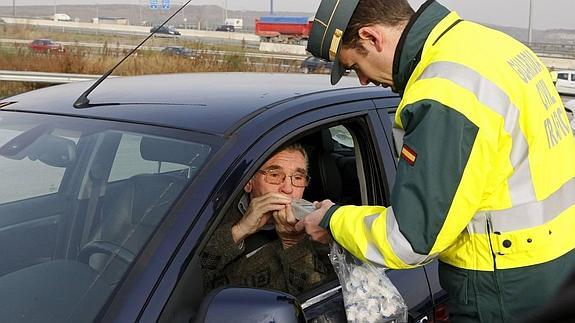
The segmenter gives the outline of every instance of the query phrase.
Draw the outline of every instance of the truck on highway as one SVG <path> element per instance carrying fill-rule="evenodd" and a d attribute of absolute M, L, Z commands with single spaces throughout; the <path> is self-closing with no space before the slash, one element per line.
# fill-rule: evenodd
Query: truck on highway
<path fill-rule="evenodd" d="M 304 40 L 308 40 L 312 25 L 312 22 L 309 17 L 305 16 L 264 16 L 255 19 L 255 30 L 257 35 L 261 37 L 262 41 L 293 44 L 299 44 Z"/>
<path fill-rule="evenodd" d="M 242 30 L 243 28 L 243 19 L 239 18 L 226 18 L 224 22 L 224 25 L 227 26 L 233 26 L 233 29 L 236 30 Z"/>

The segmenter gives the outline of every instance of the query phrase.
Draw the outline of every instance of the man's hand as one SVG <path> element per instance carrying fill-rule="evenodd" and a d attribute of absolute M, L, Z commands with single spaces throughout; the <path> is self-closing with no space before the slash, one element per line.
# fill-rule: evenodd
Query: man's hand
<path fill-rule="evenodd" d="M 295 245 L 300 241 L 305 238 L 305 233 L 303 228 L 296 230 L 295 225 L 297 222 L 297 220 L 293 214 L 292 210 L 291 205 L 287 205 L 285 209 L 272 212 L 275 223 L 275 229 L 280 239 L 281 239 L 283 248 L 286 249 Z"/>
<path fill-rule="evenodd" d="M 307 234 L 315 241 L 326 244 L 331 240 L 331 236 L 329 232 L 323 228 L 319 226 L 319 224 L 323 218 L 325 214 L 330 207 L 335 204 L 329 200 L 325 200 L 321 202 L 314 202 L 315 206 L 318 209 L 309 214 L 302 220 L 297 223 L 295 227 L 297 231 L 304 229 Z"/>
<path fill-rule="evenodd" d="M 286 206 L 291 203 L 291 199 L 283 194 L 275 193 L 268 193 L 266 194 L 252 199 L 245 214 L 236 224 L 232 226 L 232 237 L 235 243 L 243 240 L 257 231 L 267 223 L 273 211 L 285 210 Z"/>

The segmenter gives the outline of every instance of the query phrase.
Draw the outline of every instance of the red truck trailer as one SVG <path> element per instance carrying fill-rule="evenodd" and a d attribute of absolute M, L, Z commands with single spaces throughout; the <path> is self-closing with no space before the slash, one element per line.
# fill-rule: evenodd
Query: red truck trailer
<path fill-rule="evenodd" d="M 264 41 L 283 43 L 299 44 L 301 40 L 305 40 L 309 38 L 309 34 L 312 26 L 312 22 L 307 16 L 263 16 L 255 20 L 255 26 L 256 34 L 260 36 L 263 42 Z"/>

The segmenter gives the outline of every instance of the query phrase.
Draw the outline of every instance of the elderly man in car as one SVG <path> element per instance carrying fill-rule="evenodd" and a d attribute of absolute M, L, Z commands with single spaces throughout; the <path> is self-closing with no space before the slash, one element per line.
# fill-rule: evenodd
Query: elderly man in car
<path fill-rule="evenodd" d="M 224 219 L 223 223 L 211 238 L 202 254 L 202 267 L 204 271 L 204 283 L 207 291 L 212 288 L 230 284 L 250 287 L 274 289 L 297 295 L 330 277 L 335 277 L 327 255 L 327 246 L 309 240 L 304 231 L 297 231 L 294 226 L 297 221 L 294 216 L 290 204 L 293 200 L 302 198 L 305 189 L 309 181 L 307 173 L 307 153 L 300 144 L 292 144 L 280 148 L 254 175 L 243 188 L 245 192 L 238 204 L 233 206 Z"/>

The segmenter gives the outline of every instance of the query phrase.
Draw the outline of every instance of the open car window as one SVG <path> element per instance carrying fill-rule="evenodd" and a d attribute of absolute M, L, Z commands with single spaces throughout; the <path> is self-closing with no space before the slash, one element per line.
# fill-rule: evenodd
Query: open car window
<path fill-rule="evenodd" d="M 206 232 L 205 243 L 193 257 L 179 282 L 163 314 L 162 322 L 168 322 L 172 318 L 181 314 L 195 316 L 202 300 L 211 291 L 220 287 L 231 286 L 247 286 L 284 291 L 298 297 L 305 306 L 306 313 L 311 322 L 319 322 L 323 319 L 330 318 L 335 322 L 345 322 L 345 316 L 339 283 L 327 256 L 329 247 L 313 249 L 314 256 L 321 256 L 311 261 L 323 266 L 324 275 L 316 282 L 305 284 L 298 290 L 296 281 L 307 275 L 315 275 L 317 268 L 306 266 L 305 252 L 301 252 L 302 258 L 296 263 L 290 263 L 289 257 L 277 256 L 283 250 L 275 248 L 266 251 L 265 246 L 275 242 L 262 238 L 264 245 L 248 246 L 248 242 L 244 242 L 245 254 L 238 246 L 234 247 L 230 237 L 231 226 L 241 215 L 238 210 L 245 197 L 243 186 L 236 188 L 234 194 Z M 374 145 L 366 126 L 366 118 L 359 117 L 334 124 L 325 125 L 301 134 L 295 134 L 288 142 L 296 142 L 305 148 L 309 165 L 308 170 L 311 180 L 304 193 L 304 198 L 310 201 L 322 200 L 327 198 L 342 204 L 361 204 L 368 201 L 383 203 L 383 189 L 373 186 L 373 182 L 383 182 L 375 161 Z M 259 168 L 274 153 L 270 152 L 258 161 Z M 243 184 L 256 174 L 254 169 L 242 182 Z M 270 280 L 287 281 L 287 284 L 272 284 Z M 280 270 L 276 272 L 277 267 L 273 264 L 281 266 Z M 236 267 L 235 261 L 242 264 Z"/>

